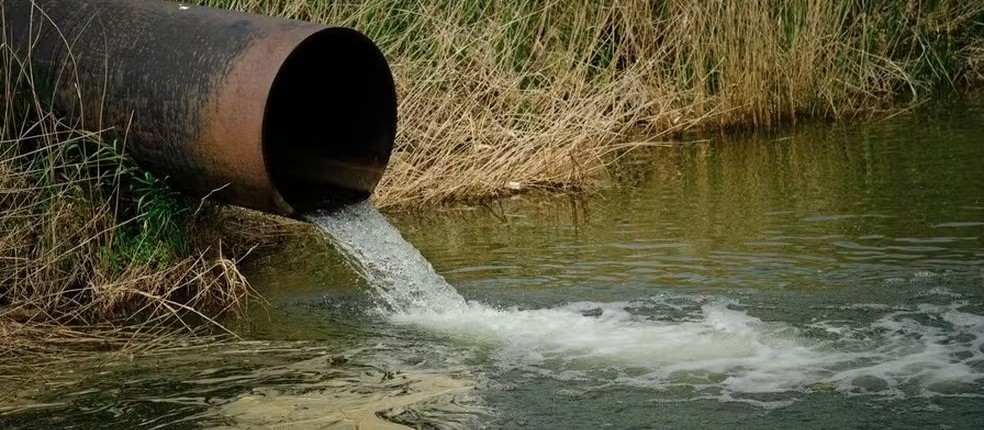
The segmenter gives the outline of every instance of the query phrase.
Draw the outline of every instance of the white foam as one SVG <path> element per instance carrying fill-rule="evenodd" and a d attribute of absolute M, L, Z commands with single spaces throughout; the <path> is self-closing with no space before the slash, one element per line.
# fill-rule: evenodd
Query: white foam
<path fill-rule="evenodd" d="M 763 400 L 755 395 L 822 391 L 895 396 L 980 396 L 984 365 L 984 317 L 965 311 L 966 303 L 895 308 L 876 304 L 857 305 L 861 310 L 882 314 L 873 323 L 861 324 L 848 320 L 815 322 L 802 328 L 779 322 L 766 322 L 719 300 L 685 308 L 672 306 L 676 319 L 658 320 L 643 316 L 648 311 L 668 309 L 665 302 L 576 303 L 554 308 L 525 310 L 497 308 L 464 300 L 400 234 L 367 202 L 330 214 L 322 214 L 311 219 L 328 232 L 360 273 L 368 280 L 378 299 L 382 316 L 397 324 L 407 325 L 456 338 L 460 343 L 490 346 L 498 366 L 532 372 L 549 377 L 600 382 L 595 375 L 602 370 L 616 373 L 605 382 L 663 389 L 681 387 L 701 392 L 693 398 L 713 398 L 771 407 L 789 404 L 789 396 L 776 396 Z"/>
<path fill-rule="evenodd" d="M 568 358 L 592 358 L 615 361 L 633 365 L 690 366 L 709 368 L 724 358 L 752 357 L 766 353 L 767 346 L 779 340 L 770 338 L 760 326 L 761 322 L 742 313 L 728 309 L 722 304 L 710 304 L 703 307 L 703 318 L 696 321 L 672 322 L 658 322 L 635 316 L 624 309 L 628 303 L 578 303 L 556 308 L 530 310 L 500 309 L 473 303 L 462 309 L 393 314 L 391 318 L 394 322 L 414 324 L 434 331 L 485 342 L 495 342 L 502 348 L 519 351 L 535 351 L 537 355 L 562 355 Z M 585 316 L 581 313 L 600 309 L 600 316 Z"/>
<path fill-rule="evenodd" d="M 410 324 L 469 342 L 492 344 L 499 350 L 498 359 L 502 366 L 537 370 L 541 374 L 564 378 L 590 379 L 590 369 L 615 368 L 624 370 L 615 383 L 658 388 L 686 386 L 714 390 L 721 400 L 761 403 L 746 396 L 751 394 L 820 391 L 835 391 L 901 396 L 968 395 L 984 376 L 969 363 L 984 359 L 984 317 L 957 310 L 957 305 L 946 307 L 921 306 L 917 311 L 892 311 L 870 325 L 853 327 L 844 322 L 830 324 L 826 330 L 830 337 L 807 337 L 805 330 L 780 323 L 767 323 L 742 311 L 730 309 L 725 301 L 706 304 L 688 321 L 655 321 L 627 312 L 628 303 L 577 303 L 557 308 L 532 310 L 496 309 L 476 303 L 448 312 L 411 312 L 390 315 L 392 322 Z M 921 323 L 912 318 L 916 314 L 950 323 L 942 326 Z M 602 309 L 600 317 L 581 315 L 591 309 Z M 771 406 L 789 403 L 787 399 L 776 399 Z"/>

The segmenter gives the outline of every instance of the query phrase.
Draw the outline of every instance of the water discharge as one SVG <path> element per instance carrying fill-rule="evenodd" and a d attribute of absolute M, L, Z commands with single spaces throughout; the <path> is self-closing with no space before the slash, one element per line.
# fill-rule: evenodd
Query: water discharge
<path fill-rule="evenodd" d="M 492 346 L 499 366 L 562 379 L 573 379 L 662 389 L 685 389 L 693 398 L 743 402 L 765 407 L 784 406 L 791 401 L 790 394 L 821 390 L 892 396 L 977 396 L 977 385 L 984 375 L 984 317 L 963 310 L 965 304 L 959 301 L 943 305 L 924 304 L 883 313 L 881 317 L 865 323 L 839 320 L 817 321 L 804 325 L 764 321 L 736 308 L 736 303 L 704 296 L 655 297 L 629 302 L 590 303 L 580 302 L 544 309 L 499 308 L 465 300 L 371 204 L 367 202 L 310 217 L 332 240 L 356 270 L 369 282 L 380 315 L 393 323 L 417 327 L 461 341 Z"/>
<path fill-rule="evenodd" d="M 331 212 L 320 213 L 307 217 L 328 235 L 339 250 L 347 256 L 347 261 L 373 288 L 377 304 L 382 311 L 399 314 L 411 312 L 453 310 L 465 306 L 465 300 L 436 272 L 428 261 L 410 244 L 403 238 L 397 229 L 390 224 L 386 218 L 366 200 Z"/>
<path fill-rule="evenodd" d="M 50 367 L 31 361 L 3 368 L 10 394 L 0 408 L 0 428 L 31 430 L 39 428 L 208 428 L 218 430 L 270 428 L 589 429 L 956 429 L 978 430 L 984 422 L 984 163 L 984 102 L 968 107 L 919 110 L 864 124 L 799 124 L 758 133 L 710 133 L 705 141 L 647 147 L 625 155 L 603 179 L 613 187 L 590 199 L 543 199 L 529 193 L 497 202 L 495 211 L 475 208 L 382 216 L 367 203 L 330 214 L 310 214 L 348 258 L 326 258 L 324 244 L 289 240 L 275 253 L 243 261 L 242 270 L 272 306 L 249 306 L 248 318 L 223 320 L 245 340 L 164 339 L 152 349 L 136 341 L 129 353 L 53 354 Z M 354 273 L 352 266 L 369 282 L 352 282 Z"/>

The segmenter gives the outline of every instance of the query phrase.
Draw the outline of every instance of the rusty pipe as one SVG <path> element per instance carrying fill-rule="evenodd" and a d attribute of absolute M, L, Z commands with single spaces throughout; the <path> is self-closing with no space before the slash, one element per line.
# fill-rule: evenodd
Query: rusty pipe
<path fill-rule="evenodd" d="M 28 58 L 35 77 L 51 88 L 52 104 L 58 112 L 92 130 L 109 128 L 126 137 L 126 150 L 144 168 L 173 182 L 178 190 L 238 206 L 293 217 L 312 210 L 327 209 L 367 198 L 373 191 L 389 161 L 395 137 L 397 116 L 395 85 L 385 57 L 368 37 L 352 29 L 154 0 L 2 0 L 4 39 L 20 58 Z"/>

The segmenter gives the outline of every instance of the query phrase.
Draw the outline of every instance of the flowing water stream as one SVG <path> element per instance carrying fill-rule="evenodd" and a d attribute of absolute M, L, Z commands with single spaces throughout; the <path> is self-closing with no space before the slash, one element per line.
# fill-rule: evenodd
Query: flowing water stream
<path fill-rule="evenodd" d="M 331 238 L 339 250 L 346 254 L 348 263 L 371 285 L 377 307 L 382 315 L 401 315 L 425 312 L 439 312 L 459 310 L 466 308 L 465 299 L 433 269 L 431 265 L 410 243 L 406 242 L 395 227 L 367 200 L 332 212 L 322 213 L 307 216 L 308 220 L 317 226 Z"/>
<path fill-rule="evenodd" d="M 713 297 L 648 297 L 633 301 L 611 302 L 579 302 L 537 309 L 500 308 L 473 301 L 468 303 L 370 203 L 364 202 L 335 212 L 313 215 L 309 219 L 327 233 L 345 254 L 352 265 L 369 283 L 378 314 L 396 324 L 410 325 L 455 337 L 468 337 L 494 343 L 508 366 L 539 370 L 558 378 L 588 378 L 593 367 L 614 367 L 620 372 L 607 383 L 666 389 L 672 387 L 692 391 L 692 398 L 747 403 L 766 408 L 786 406 L 799 394 L 818 389 L 896 397 L 958 395 L 984 399 L 977 382 L 984 379 L 984 317 L 966 310 L 967 300 L 894 309 L 874 304 L 854 305 L 857 310 L 879 311 L 879 317 L 869 321 L 822 320 L 800 327 L 780 322 L 769 322 L 730 307 L 731 300 Z M 662 306 L 679 315 L 672 317 L 651 315 Z M 962 296 L 946 289 L 935 293 L 953 297 Z M 689 308 L 673 301 L 691 301 Z"/>
<path fill-rule="evenodd" d="M 423 229 L 455 243 L 444 249 L 430 249 L 466 279 L 484 273 L 508 285 L 523 275 L 501 276 L 522 267 L 554 274 L 543 283 L 570 287 L 568 298 L 552 305 L 517 296 L 520 303 L 486 303 L 478 299 L 466 300 L 368 203 L 314 219 L 365 276 L 377 302 L 374 307 L 389 323 L 443 336 L 451 342 L 488 348 L 497 373 L 539 382 L 518 384 L 541 387 L 546 379 L 565 387 L 551 395 L 571 398 L 576 408 L 556 413 L 568 418 L 582 408 L 603 410 L 626 399 L 591 396 L 588 392 L 649 392 L 648 407 L 689 402 L 717 409 L 726 404 L 743 404 L 762 410 L 797 409 L 818 399 L 875 402 L 916 415 L 919 410 L 948 415 L 945 426 L 968 424 L 984 417 L 984 315 L 980 298 L 984 281 L 984 157 L 981 108 L 972 108 L 969 115 L 918 131 L 901 122 L 872 131 L 823 130 L 821 142 L 797 141 L 795 135 L 662 150 L 659 157 L 676 159 L 677 178 L 657 182 L 652 196 L 618 201 L 604 215 L 611 224 L 575 222 L 575 235 L 543 236 L 537 250 L 514 247 L 515 256 L 484 254 L 482 249 L 461 251 L 464 244 L 485 248 L 503 237 L 464 228 L 441 236 L 441 228 Z M 505 418 L 496 425 L 524 426 L 526 419 Z M 621 291 L 601 294 L 583 294 L 585 288 Z M 603 238 L 592 237 L 605 229 L 616 234 Z M 812 286 L 828 294 L 802 294 Z M 504 224 L 523 225 L 522 218 Z M 622 427 L 618 418 L 606 424 Z M 893 425 L 908 426 L 900 417 Z"/>
<path fill-rule="evenodd" d="M 75 363 L 47 376 L 47 390 L 25 392 L 21 403 L 0 408 L 1 428 L 278 428 L 705 429 L 710 428 L 805 429 L 979 429 L 984 424 L 984 103 L 973 102 L 919 110 L 865 125 L 802 124 L 769 132 L 703 136 L 684 143 L 658 144 L 627 157 L 603 179 L 611 189 L 584 199 L 517 197 L 488 205 L 385 216 L 366 203 L 310 218 L 332 239 L 300 242 L 252 263 L 247 276 L 273 304 L 237 329 L 245 340 L 219 347 L 190 344 L 137 359 Z"/>

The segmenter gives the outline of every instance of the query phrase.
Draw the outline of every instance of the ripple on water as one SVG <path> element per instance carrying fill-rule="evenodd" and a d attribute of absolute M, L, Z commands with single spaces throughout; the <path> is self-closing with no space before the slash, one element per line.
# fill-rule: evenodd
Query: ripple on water
<path fill-rule="evenodd" d="M 951 222 L 941 223 L 933 225 L 933 227 L 938 228 L 956 228 L 973 227 L 984 226 L 984 222 L 972 221 L 964 221 L 962 222 Z"/>
<path fill-rule="evenodd" d="M 730 301 L 701 299 L 685 306 L 674 318 L 653 319 L 644 315 L 654 306 L 663 307 L 665 299 L 628 302 L 579 302 L 558 307 L 533 309 L 499 308 L 463 299 L 369 203 L 313 218 L 353 261 L 381 299 L 380 314 L 390 322 L 446 336 L 455 343 L 484 345 L 500 369 L 525 371 L 538 376 L 690 392 L 693 398 L 712 398 L 771 407 L 785 405 L 795 400 L 795 393 L 830 391 L 900 396 L 976 395 L 978 382 L 984 375 L 972 363 L 984 360 L 979 316 L 961 310 L 963 304 L 933 307 L 926 305 L 913 309 L 875 309 L 883 315 L 865 325 L 839 321 L 817 322 L 824 335 L 786 323 L 764 321 L 735 308 Z M 719 264 L 728 262 L 759 267 L 796 267 L 799 260 L 779 253 L 718 252 L 711 253 Z M 839 239 L 832 245 L 858 252 L 872 252 L 884 258 L 885 251 L 932 252 L 942 248 L 926 245 L 873 247 Z M 591 273 L 590 265 L 573 269 L 567 265 L 547 265 L 561 273 Z M 912 279 L 936 277 L 932 271 L 918 271 Z M 625 248 L 638 252 L 639 245 Z M 839 215 L 832 219 L 855 218 Z"/>
<path fill-rule="evenodd" d="M 393 350 L 362 348 L 347 350 L 309 342 L 268 342 L 256 341 L 182 347 L 146 353 L 128 362 L 92 357 L 46 374 L 46 384 L 37 391 L 25 390 L 18 394 L 17 405 L 5 405 L 0 416 L 0 427 L 7 429 L 66 428 L 98 428 L 111 419 L 116 428 L 170 428 L 183 425 L 193 428 L 224 429 L 288 428 L 295 429 L 402 429 L 419 428 L 472 429 L 477 419 L 488 411 L 474 395 L 475 382 L 464 373 L 413 367 L 393 359 Z"/>
<path fill-rule="evenodd" d="M 850 309 L 881 312 L 882 316 L 862 327 L 850 320 L 817 322 L 801 329 L 779 322 L 766 322 L 729 307 L 727 302 L 710 301 L 672 321 L 647 319 L 634 313 L 651 306 L 645 302 L 599 303 L 576 303 L 551 309 L 496 309 L 476 303 L 455 312 L 416 312 L 392 316 L 392 321 L 441 333 L 458 342 L 495 345 L 495 360 L 502 369 L 520 370 L 543 377 L 651 388 L 661 391 L 682 389 L 692 394 L 690 398 L 740 402 L 765 407 L 780 407 L 795 401 L 795 393 L 825 391 L 894 397 L 979 396 L 983 374 L 978 363 L 984 362 L 984 317 L 962 310 L 966 303 L 954 303 L 946 306 L 922 305 L 910 309 L 873 304 Z M 818 336 L 808 328 L 821 328 L 826 335 Z M 612 378 L 602 376 L 613 372 L 619 376 Z"/>

